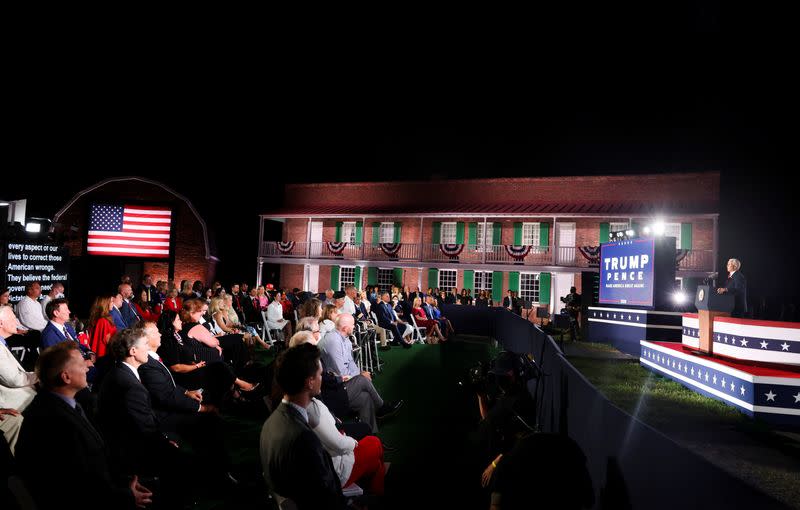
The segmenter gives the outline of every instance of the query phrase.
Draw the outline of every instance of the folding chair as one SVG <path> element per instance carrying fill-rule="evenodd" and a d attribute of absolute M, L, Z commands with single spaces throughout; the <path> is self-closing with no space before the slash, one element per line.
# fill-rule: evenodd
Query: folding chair
<path fill-rule="evenodd" d="M 417 334 L 417 342 L 422 344 L 427 343 L 427 338 L 423 331 L 426 332 L 427 328 L 418 326 L 413 313 L 409 316 L 411 317 L 412 324 Z"/>

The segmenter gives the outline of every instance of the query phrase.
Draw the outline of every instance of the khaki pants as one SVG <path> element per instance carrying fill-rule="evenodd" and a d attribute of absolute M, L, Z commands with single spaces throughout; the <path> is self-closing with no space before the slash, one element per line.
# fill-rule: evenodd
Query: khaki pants
<path fill-rule="evenodd" d="M 10 447 L 12 454 L 15 452 L 15 446 L 18 439 L 20 430 L 23 420 L 23 416 L 16 416 L 7 414 L 3 414 L 0 423 L 0 431 L 4 436 Z"/>

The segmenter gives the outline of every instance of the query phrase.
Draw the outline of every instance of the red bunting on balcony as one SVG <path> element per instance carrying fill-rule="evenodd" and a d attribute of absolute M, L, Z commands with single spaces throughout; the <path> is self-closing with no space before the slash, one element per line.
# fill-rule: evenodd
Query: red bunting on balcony
<path fill-rule="evenodd" d="M 326 243 L 328 249 L 332 254 L 337 255 L 342 254 L 347 244 L 346 242 L 337 242 L 333 241 L 333 242 L 330 241 Z"/>
<path fill-rule="evenodd" d="M 457 258 L 463 250 L 464 246 L 463 244 L 440 244 L 439 247 L 441 252 L 445 255 L 451 258 Z"/>
<path fill-rule="evenodd" d="M 681 261 L 689 254 L 690 250 L 686 249 L 676 249 L 676 267 L 677 269 L 680 265 Z"/>
<path fill-rule="evenodd" d="M 579 252 L 588 262 L 590 267 L 595 266 L 599 266 L 600 256 L 600 246 L 581 246 L 577 248 Z"/>
<path fill-rule="evenodd" d="M 506 253 L 511 257 L 517 261 L 522 261 L 530 253 L 531 247 L 530 245 L 504 245 Z"/>
<path fill-rule="evenodd" d="M 287 242 L 278 242 L 276 243 L 278 251 L 279 251 L 284 254 L 286 254 L 290 253 L 293 249 L 295 245 L 295 241 L 289 241 Z"/>
<path fill-rule="evenodd" d="M 399 251 L 401 247 L 402 243 L 380 243 L 380 248 L 386 256 L 392 257 L 396 256 Z"/>

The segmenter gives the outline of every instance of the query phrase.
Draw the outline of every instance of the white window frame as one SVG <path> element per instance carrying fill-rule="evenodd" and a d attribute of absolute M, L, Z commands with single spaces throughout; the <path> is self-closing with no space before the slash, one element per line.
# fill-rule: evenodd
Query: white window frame
<path fill-rule="evenodd" d="M 342 222 L 341 241 L 347 243 L 351 245 L 355 244 L 356 240 L 356 222 Z"/>
<path fill-rule="evenodd" d="M 680 249 L 681 245 L 681 223 L 665 223 L 664 234 L 665 237 L 675 237 L 676 241 L 676 249 Z"/>
<path fill-rule="evenodd" d="M 453 269 L 438 269 L 438 288 L 447 292 L 451 292 L 452 288 L 457 288 L 457 270 Z M 443 276 L 447 276 L 447 283 L 451 283 L 450 282 L 452 278 L 452 285 L 445 287 L 443 285 Z"/>
<path fill-rule="evenodd" d="M 475 251 L 480 252 L 488 252 L 492 251 L 492 223 L 487 223 L 479 222 L 477 225 L 477 243 Z M 483 229 L 483 235 L 480 233 Z"/>
<path fill-rule="evenodd" d="M 440 228 L 440 243 L 445 244 L 455 244 L 457 236 L 457 222 L 442 222 Z"/>
<path fill-rule="evenodd" d="M 357 283 L 355 280 L 355 266 L 339 266 L 339 290 L 343 290 L 348 285 L 355 285 L 358 289 Z M 348 277 L 345 278 L 346 273 Z"/>
<path fill-rule="evenodd" d="M 540 242 L 540 222 L 523 222 L 522 227 L 522 245 L 528 245 L 538 247 Z"/>
<path fill-rule="evenodd" d="M 378 268 L 377 273 L 377 283 L 379 287 L 381 292 L 391 292 L 391 289 L 394 284 L 394 268 Z M 385 275 L 389 275 L 388 282 Z"/>
<path fill-rule="evenodd" d="M 394 236 L 395 226 L 394 222 L 382 222 L 380 226 L 379 235 L 379 243 L 394 243 Z"/>
<path fill-rule="evenodd" d="M 540 302 L 539 273 L 524 272 L 520 274 L 518 297 L 524 300 L 530 300 L 534 304 L 538 305 Z M 531 281 L 530 289 L 526 289 L 524 284 L 527 279 Z"/>
<path fill-rule="evenodd" d="M 474 271 L 474 289 L 473 293 L 476 293 L 481 290 L 492 291 L 492 287 L 493 271 Z"/>
<path fill-rule="evenodd" d="M 614 232 L 623 231 L 625 231 L 629 229 L 629 224 L 626 220 L 625 222 L 609 222 L 609 235 Z"/>

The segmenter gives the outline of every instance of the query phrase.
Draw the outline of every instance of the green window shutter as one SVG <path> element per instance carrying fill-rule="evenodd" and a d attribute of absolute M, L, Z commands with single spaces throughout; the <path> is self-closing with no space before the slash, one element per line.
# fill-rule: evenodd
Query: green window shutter
<path fill-rule="evenodd" d="M 522 243 L 522 222 L 514 222 L 514 245 L 521 245 Z"/>
<path fill-rule="evenodd" d="M 356 266 L 354 272 L 354 284 L 359 291 L 363 287 L 360 282 L 361 278 L 362 268 L 361 266 Z"/>
<path fill-rule="evenodd" d="M 428 287 L 433 289 L 438 287 L 438 269 L 434 268 L 430 268 L 428 271 Z"/>
<path fill-rule="evenodd" d="M 335 239 L 336 243 L 342 241 L 342 230 L 343 222 L 336 222 Z"/>
<path fill-rule="evenodd" d="M 539 304 L 550 304 L 551 277 L 551 273 L 545 272 L 539 274 Z"/>
<path fill-rule="evenodd" d="M 375 267 L 368 267 L 367 270 L 367 285 L 368 285 L 372 286 L 377 285 L 377 268 Z"/>
<path fill-rule="evenodd" d="M 477 223 L 472 222 L 468 224 L 468 245 L 478 245 L 477 232 Z"/>
<path fill-rule="evenodd" d="M 503 272 L 499 271 L 494 271 L 492 275 L 492 298 L 496 305 L 501 304 L 504 293 L 503 284 Z"/>
<path fill-rule="evenodd" d="M 499 222 L 493 222 L 492 244 L 496 246 L 502 244 L 502 224 Z"/>
<path fill-rule="evenodd" d="M 401 268 L 395 268 L 393 271 L 393 281 L 394 285 L 395 285 L 402 288 L 403 286 L 403 278 L 404 270 Z"/>
<path fill-rule="evenodd" d="M 395 222 L 394 225 L 394 235 L 393 242 L 396 243 L 400 243 L 401 241 L 401 233 L 402 223 L 400 222 Z"/>
<path fill-rule="evenodd" d="M 605 243 L 609 241 L 610 228 L 609 223 L 605 222 L 600 222 L 599 244 Z"/>
<path fill-rule="evenodd" d="M 372 242 L 374 246 L 378 245 L 380 241 L 380 222 L 373 222 L 372 225 Z"/>
<path fill-rule="evenodd" d="M 340 270 L 339 266 L 331 266 L 331 288 L 335 291 L 339 291 L 339 274 Z"/>
<path fill-rule="evenodd" d="M 509 289 L 518 293 L 520 289 L 520 272 L 509 272 L 509 283 L 508 287 Z"/>
<path fill-rule="evenodd" d="M 470 290 L 474 290 L 474 270 L 465 270 L 463 277 L 463 287 Z"/>
<path fill-rule="evenodd" d="M 441 234 L 441 222 L 433 222 L 432 244 L 440 244 Z"/>
<path fill-rule="evenodd" d="M 358 246 L 359 245 L 363 242 L 363 222 L 356 222 L 356 229 L 355 242 Z"/>
<path fill-rule="evenodd" d="M 456 244 L 463 244 L 464 242 L 464 229 L 465 225 L 464 222 L 457 222 L 456 231 Z"/>
<path fill-rule="evenodd" d="M 692 223 L 681 223 L 681 249 L 690 250 L 692 249 Z"/>
<path fill-rule="evenodd" d="M 545 222 L 540 222 L 540 247 L 549 247 L 549 238 L 550 224 Z"/>

